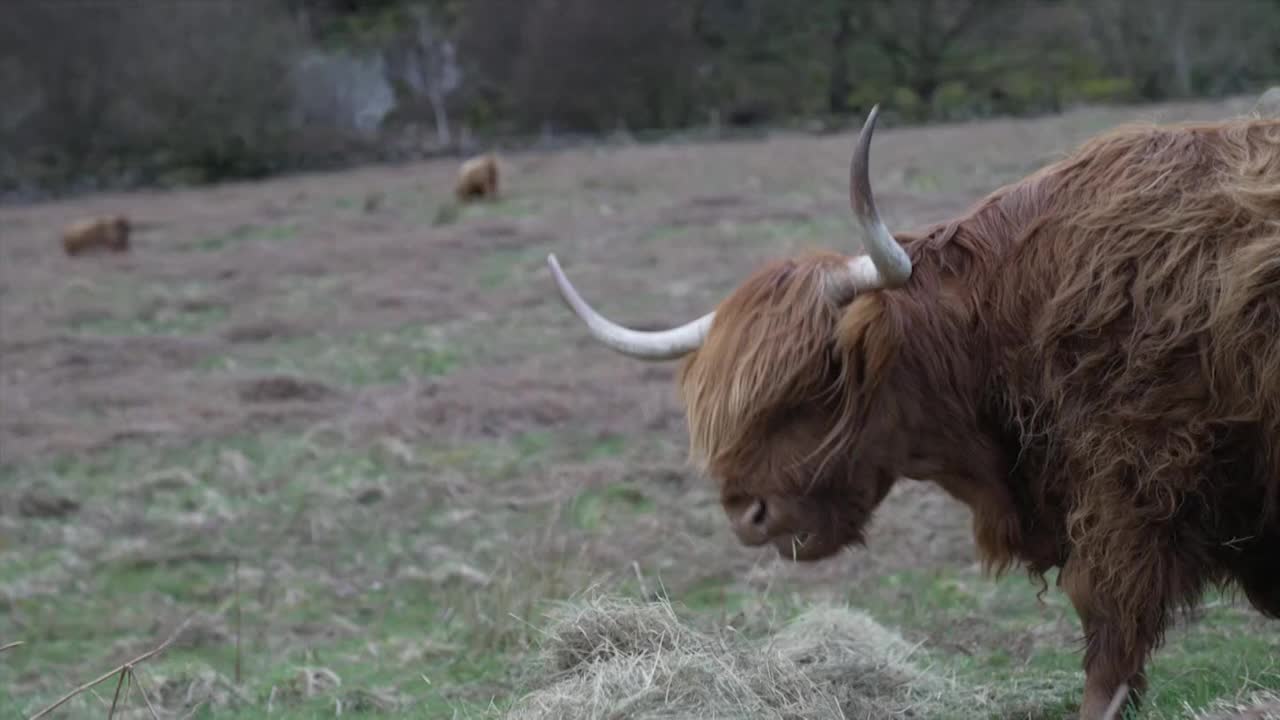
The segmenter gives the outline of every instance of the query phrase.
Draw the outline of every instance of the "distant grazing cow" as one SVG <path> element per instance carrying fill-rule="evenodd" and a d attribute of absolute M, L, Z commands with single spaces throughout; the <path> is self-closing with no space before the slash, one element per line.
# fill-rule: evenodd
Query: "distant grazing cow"
<path fill-rule="evenodd" d="M 872 110 L 853 154 L 850 196 L 866 255 L 820 253 L 773 262 L 756 270 L 711 313 L 671 330 L 648 332 L 624 328 L 596 313 L 571 286 L 553 255 L 547 259 L 562 296 L 597 340 L 620 353 L 647 360 L 684 358 L 678 381 L 687 414 L 692 454 L 716 481 L 732 530 L 746 546 L 770 545 L 796 561 L 817 561 L 863 541 L 867 519 L 900 477 L 928 479 L 971 508 L 979 556 L 997 574 L 1019 564 L 1042 583 L 1052 567 L 1082 621 L 1086 639 L 1082 717 L 1096 719 L 1125 685 L 1135 706 L 1145 685 L 1145 665 L 1178 610 L 1195 607 L 1208 587 L 1236 584 L 1266 617 L 1280 617 L 1280 120 L 1251 118 L 1168 126 L 1131 125 L 1096 136 L 1059 161 L 988 196 L 962 215 L 914 233 L 891 234 L 877 213 L 868 172 L 868 152 L 878 108 Z"/>
<path fill-rule="evenodd" d="M 68 226 L 61 235 L 64 252 L 71 257 L 90 252 L 99 251 L 124 252 L 129 250 L 130 222 L 124 215 L 112 216 L 80 220 Z"/>
<path fill-rule="evenodd" d="M 489 199 L 495 198 L 498 190 L 498 166 L 496 156 L 492 153 L 489 153 L 469 159 L 460 166 L 457 177 L 455 189 L 455 194 L 459 201 L 467 201 L 478 198 Z"/>

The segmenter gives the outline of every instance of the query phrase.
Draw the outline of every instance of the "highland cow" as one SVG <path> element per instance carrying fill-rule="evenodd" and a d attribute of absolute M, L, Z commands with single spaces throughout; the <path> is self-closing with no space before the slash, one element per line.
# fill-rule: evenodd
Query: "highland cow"
<path fill-rule="evenodd" d="M 716 482 L 730 527 L 744 545 L 772 545 L 783 556 L 812 563 L 862 542 L 868 518 L 900 477 L 932 481 L 971 509 L 979 557 L 996 574 L 1020 565 L 1046 589 L 1050 569 L 1079 614 L 1085 638 L 1082 718 L 1100 718 L 1114 695 L 1136 705 L 1145 686 L 1145 665 L 1179 611 L 1194 608 L 1207 588 L 1237 586 L 1263 616 L 1280 616 L 1280 120 L 1254 118 L 1168 126 L 1128 125 L 1093 138 L 1064 158 L 984 198 L 963 215 L 913 233 L 892 234 L 879 219 L 869 178 L 867 158 L 878 107 L 860 132 L 851 167 L 851 202 L 866 254 L 818 253 L 770 263 L 756 271 L 709 314 L 670 330 L 641 333 L 605 319 L 582 300 L 552 256 L 547 259 L 563 298 L 604 346 L 646 361 L 684 358 L 677 382 L 687 413 L 691 455 Z"/>
<path fill-rule="evenodd" d="M 128 219 L 121 215 L 107 217 L 86 219 L 71 224 L 62 233 L 62 245 L 65 253 L 71 257 L 94 251 L 126 252 L 129 248 L 130 223 Z"/>
<path fill-rule="evenodd" d="M 459 168 L 455 186 L 455 194 L 458 200 L 464 202 L 474 199 L 495 198 L 498 190 L 498 172 L 497 157 L 491 153 L 466 160 Z"/>

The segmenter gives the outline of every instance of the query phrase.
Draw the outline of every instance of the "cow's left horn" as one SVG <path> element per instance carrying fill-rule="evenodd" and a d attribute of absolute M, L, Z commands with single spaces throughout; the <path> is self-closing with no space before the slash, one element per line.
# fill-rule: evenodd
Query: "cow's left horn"
<path fill-rule="evenodd" d="M 621 326 L 602 316 L 584 301 L 562 271 L 554 254 L 550 254 L 547 260 L 563 300 L 586 324 L 591 334 L 604 345 L 627 356 L 644 360 L 667 360 L 679 358 L 699 348 L 704 341 L 715 313 L 709 313 L 694 321 L 666 331 L 638 331 Z"/>
<path fill-rule="evenodd" d="M 869 177 L 869 148 L 879 110 L 878 104 L 872 108 L 860 133 L 851 163 L 850 180 L 850 200 L 854 215 L 861 229 L 867 255 L 851 261 L 849 265 L 853 290 L 868 290 L 901 286 L 906 283 L 912 272 L 912 264 L 908 255 L 881 220 L 876 207 Z"/>

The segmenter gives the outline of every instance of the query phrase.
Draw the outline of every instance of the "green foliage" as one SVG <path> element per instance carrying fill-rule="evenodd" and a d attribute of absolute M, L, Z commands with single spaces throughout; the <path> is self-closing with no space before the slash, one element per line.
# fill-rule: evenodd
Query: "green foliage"
<path fill-rule="evenodd" d="M 411 22 L 410 13 L 413 8 L 424 9 L 435 19 L 447 28 L 455 26 L 466 2 L 462 0 L 417 0 L 410 2 L 403 0 L 364 0 L 358 3 L 335 3 L 326 8 L 311 8 L 317 16 L 313 26 L 317 42 L 329 49 L 346 49 L 356 46 L 379 48 L 390 37 L 406 29 Z M 314 1 L 313 6 L 322 4 Z"/>
<path fill-rule="evenodd" d="M 1133 96 L 1134 90 L 1132 82 L 1128 79 L 1116 77 L 1097 77 L 1082 82 L 1074 88 L 1078 96 L 1085 101 L 1109 101 L 1125 99 Z"/>
<path fill-rule="evenodd" d="M 0 146 L 0 191 L 113 183 L 170 185 L 211 182 L 349 162 L 398 141 L 398 133 L 433 126 L 439 114 L 481 136 L 627 132 L 642 138 L 709 123 L 718 127 L 843 125 L 842 117 L 882 104 L 889 122 L 928 122 L 1060 111 L 1065 105 L 1249 92 L 1273 81 L 1280 68 L 1280 6 L 1271 0 L 1246 0 L 1222 6 L 1185 0 L 1032 0 L 820 0 L 799 4 L 786 0 L 525 0 L 265 0 L 259 3 L 136 3 L 117 11 L 77 4 L 20 3 L 0 33 L 0 94 L 15 99 L 0 110 L 0 124 L 16 141 Z M 291 73 L 300 58 L 317 50 L 381 59 L 395 99 L 377 140 L 353 137 L 336 112 L 297 127 Z M 425 89 L 444 39 L 455 49 L 461 84 L 442 99 Z M 346 93 L 346 85 L 316 92 Z"/>

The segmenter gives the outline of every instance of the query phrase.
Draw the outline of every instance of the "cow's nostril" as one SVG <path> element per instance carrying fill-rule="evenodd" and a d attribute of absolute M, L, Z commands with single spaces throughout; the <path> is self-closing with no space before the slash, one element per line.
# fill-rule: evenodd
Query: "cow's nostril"
<path fill-rule="evenodd" d="M 763 500 L 756 499 L 748 511 L 747 517 L 749 521 L 753 526 L 760 527 L 764 525 L 767 517 L 767 507 Z"/>

